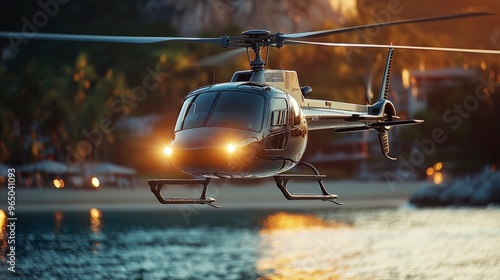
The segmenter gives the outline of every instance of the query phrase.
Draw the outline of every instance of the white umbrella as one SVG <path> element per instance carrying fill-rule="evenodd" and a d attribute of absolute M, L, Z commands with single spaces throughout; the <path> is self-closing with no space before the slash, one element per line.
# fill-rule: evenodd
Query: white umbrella
<path fill-rule="evenodd" d="M 0 163 L 0 176 L 4 176 L 7 177 L 8 175 L 8 171 L 11 167 L 2 163 Z"/>
<path fill-rule="evenodd" d="M 93 165 L 90 169 L 91 173 L 96 174 L 106 174 L 125 175 L 135 175 L 138 173 L 135 169 L 123 166 L 118 165 L 108 162 L 103 162 L 105 163 L 100 163 Z"/>
<path fill-rule="evenodd" d="M 43 160 L 41 161 L 25 165 L 22 166 L 18 168 L 19 171 L 24 172 L 40 172 L 56 174 L 61 174 L 71 172 L 75 172 L 75 170 L 70 168 L 66 165 L 62 163 L 51 160 Z"/>

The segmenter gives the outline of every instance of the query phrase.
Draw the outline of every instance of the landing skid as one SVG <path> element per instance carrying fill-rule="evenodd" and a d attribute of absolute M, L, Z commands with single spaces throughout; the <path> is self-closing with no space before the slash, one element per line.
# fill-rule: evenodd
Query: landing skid
<path fill-rule="evenodd" d="M 165 204 L 205 204 L 217 208 L 221 207 L 215 204 L 216 199 L 206 196 L 207 189 L 210 182 L 210 178 L 206 178 L 204 179 L 152 179 L 148 180 L 148 183 L 152 192 L 160 203 Z M 321 175 L 313 165 L 305 162 L 301 162 L 296 165 L 302 165 L 311 169 L 314 173 L 314 175 L 293 174 L 282 174 L 273 176 L 277 185 L 287 200 L 313 200 L 330 201 L 338 205 L 343 205 L 335 200 L 339 197 L 337 195 L 328 193 L 323 184 L 322 179 L 326 178 L 326 175 Z M 187 197 L 168 198 L 164 197 L 161 192 L 162 188 L 167 185 L 192 185 L 195 184 L 200 184 L 204 186 L 200 197 Z M 317 181 L 321 190 L 322 194 L 311 194 L 305 193 L 295 194 L 288 192 L 287 185 L 290 180 L 296 180 Z"/>
<path fill-rule="evenodd" d="M 282 174 L 274 176 L 275 181 L 277 186 L 282 192 L 286 199 L 291 200 L 313 200 L 330 201 L 338 205 L 343 205 L 335 200 L 339 197 L 337 195 L 328 193 L 322 181 L 322 179 L 326 178 L 326 175 L 321 175 L 317 169 L 313 165 L 306 162 L 301 162 L 296 165 L 302 165 L 308 167 L 316 174 L 312 175 L 292 174 Z M 318 183 L 322 194 L 314 194 L 302 193 L 294 194 L 290 193 L 287 187 L 289 180 L 294 180 L 317 181 Z"/>
<path fill-rule="evenodd" d="M 220 206 L 214 204 L 215 200 L 214 198 L 208 197 L 206 195 L 207 188 L 210 181 L 210 177 L 205 179 L 151 179 L 147 181 L 149 185 L 152 193 L 153 193 L 160 203 L 165 204 L 206 204 L 211 206 L 215 208 L 220 208 Z M 161 190 L 163 186 L 168 185 L 191 185 L 193 184 L 199 184 L 203 185 L 203 190 L 200 197 L 188 198 L 178 197 L 180 198 L 166 198 L 161 194 Z"/>

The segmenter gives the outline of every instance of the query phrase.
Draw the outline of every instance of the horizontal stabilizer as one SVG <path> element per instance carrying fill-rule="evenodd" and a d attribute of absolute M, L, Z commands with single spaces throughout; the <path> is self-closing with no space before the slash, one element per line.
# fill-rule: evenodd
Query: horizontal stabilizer
<path fill-rule="evenodd" d="M 345 127 L 335 128 L 334 131 L 337 132 L 342 133 L 347 132 L 351 132 L 364 131 L 372 129 L 370 126 L 359 126 L 357 127 Z"/>
<path fill-rule="evenodd" d="M 370 127 L 375 128 L 389 126 L 409 125 L 420 124 L 418 123 L 423 123 L 423 120 L 418 120 L 413 119 L 409 120 L 404 120 L 388 121 L 380 122 L 371 124 Z"/>
<path fill-rule="evenodd" d="M 335 128 L 334 131 L 339 133 L 350 132 L 367 131 L 365 130 L 376 129 L 386 127 L 394 126 L 407 125 L 411 125 L 418 124 L 423 122 L 423 120 L 418 120 L 413 119 L 409 120 L 404 120 L 386 121 L 373 123 L 369 125 L 360 126 L 344 127 Z"/>

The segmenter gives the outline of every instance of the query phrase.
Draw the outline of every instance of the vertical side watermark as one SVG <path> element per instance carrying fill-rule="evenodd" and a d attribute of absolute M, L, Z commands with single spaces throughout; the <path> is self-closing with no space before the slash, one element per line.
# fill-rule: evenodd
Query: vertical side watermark
<path fill-rule="evenodd" d="M 16 225 L 17 221 L 16 212 L 16 172 L 15 168 L 8 169 L 7 182 L 8 187 L 7 198 L 7 223 L 6 227 L 7 237 L 7 245 L 6 256 L 8 266 L 7 270 L 15 274 L 16 262 Z"/>

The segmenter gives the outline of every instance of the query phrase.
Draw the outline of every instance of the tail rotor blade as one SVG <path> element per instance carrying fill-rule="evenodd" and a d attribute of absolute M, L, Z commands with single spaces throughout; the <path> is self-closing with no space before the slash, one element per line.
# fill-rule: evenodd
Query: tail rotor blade
<path fill-rule="evenodd" d="M 389 143 L 389 139 L 388 132 L 386 131 L 377 131 L 381 148 L 383 154 L 387 159 L 392 160 L 397 160 L 397 158 L 392 158 L 394 157 L 389 156 L 390 148 Z"/>

